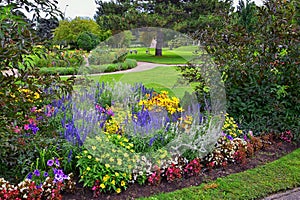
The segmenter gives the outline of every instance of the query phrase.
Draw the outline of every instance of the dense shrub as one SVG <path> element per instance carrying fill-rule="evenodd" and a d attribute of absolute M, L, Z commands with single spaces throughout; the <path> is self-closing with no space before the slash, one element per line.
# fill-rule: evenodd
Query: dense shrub
<path fill-rule="evenodd" d="M 300 26 L 296 22 L 300 20 L 297 14 L 297 7 L 299 7 L 299 2 L 293 1 L 283 1 L 273 0 L 265 3 L 265 6 L 255 8 L 256 11 L 254 16 L 257 21 L 255 30 L 251 31 L 244 23 L 240 23 L 239 15 L 225 16 L 223 21 L 224 25 L 224 29 L 213 30 L 208 28 L 207 34 L 201 34 L 201 39 L 205 41 L 205 49 L 210 53 L 222 74 L 226 89 L 228 111 L 238 122 L 242 130 L 252 130 L 256 133 L 267 132 L 281 132 L 289 130 L 299 135 L 300 129 L 300 83 L 299 85 L 300 75 L 299 40 Z M 197 68 L 191 68 L 185 71 L 185 76 L 193 80 L 201 80 L 199 75 L 194 73 Z"/>
<path fill-rule="evenodd" d="M 40 69 L 40 73 L 46 75 L 57 75 L 55 74 L 62 75 L 73 75 L 77 74 L 78 70 L 78 67 L 68 67 L 64 68 L 60 67 L 51 67 L 49 68 L 42 68 Z"/>
<path fill-rule="evenodd" d="M 35 58 L 35 66 L 39 68 L 48 67 L 77 67 L 81 66 L 84 60 L 84 54 L 82 50 L 75 50 L 74 52 L 64 51 L 55 50 L 53 51 L 48 51 L 48 53 L 44 56 L 39 58 Z"/>
<path fill-rule="evenodd" d="M 98 36 L 90 32 L 85 31 L 80 34 L 77 39 L 77 43 L 78 47 L 89 52 L 97 46 L 100 42 Z"/>
<path fill-rule="evenodd" d="M 89 62 L 89 64 L 94 65 L 100 65 L 107 64 L 124 62 L 126 60 L 127 54 L 128 53 L 126 49 L 118 49 L 114 50 L 110 49 L 105 46 L 100 45 L 95 49 L 92 51 L 91 52 L 88 58 Z"/>

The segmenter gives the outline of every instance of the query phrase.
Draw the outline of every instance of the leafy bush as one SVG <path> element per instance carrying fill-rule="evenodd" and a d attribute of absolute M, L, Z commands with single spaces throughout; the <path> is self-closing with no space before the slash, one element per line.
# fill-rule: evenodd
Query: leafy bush
<path fill-rule="evenodd" d="M 112 72 L 124 70 L 131 69 L 137 66 L 137 62 L 135 60 L 131 59 L 127 59 L 122 63 L 109 64 L 99 65 L 91 65 L 85 68 L 86 69 L 88 73 L 92 74 L 99 73 L 108 72 Z"/>
<path fill-rule="evenodd" d="M 48 51 L 47 55 L 39 58 L 35 58 L 35 66 L 39 68 L 52 67 L 77 67 L 81 66 L 84 60 L 83 54 L 84 55 L 83 51 L 79 50 L 75 50 L 74 52 L 64 51 L 54 50 L 56 51 Z"/>
<path fill-rule="evenodd" d="M 77 39 L 77 43 L 78 47 L 89 52 L 97 46 L 100 42 L 100 40 L 97 35 L 94 34 L 90 32 L 85 31 L 80 34 Z"/>
<path fill-rule="evenodd" d="M 220 71 L 226 87 L 227 105 L 227 112 L 235 118 L 240 125 L 241 130 L 252 130 L 256 133 L 271 132 L 279 133 L 289 130 L 296 133 L 299 139 L 300 127 L 300 106 L 299 102 L 300 86 L 299 82 L 300 78 L 299 42 L 300 26 L 296 22 L 300 20 L 297 14 L 297 8 L 299 8 L 299 2 L 293 1 L 282 1 L 273 0 L 265 2 L 264 7 L 251 7 L 251 13 L 257 22 L 255 26 L 250 29 L 247 23 L 252 23 L 252 20 L 246 20 L 242 24 L 238 17 L 245 17 L 233 14 L 224 16 L 223 23 L 223 29 L 209 29 L 203 34 L 201 39 L 205 41 L 205 49 L 212 56 Z M 188 77 L 190 81 L 201 80 L 199 73 L 193 73 L 200 69 L 194 66 L 194 68 L 186 70 L 184 76 Z M 203 95 L 205 84 L 200 87 L 199 93 Z"/>
<path fill-rule="evenodd" d="M 89 64 L 94 65 L 99 65 L 117 63 L 122 63 L 126 60 L 127 54 L 128 53 L 126 49 L 117 49 L 113 51 L 105 46 L 100 45 L 95 49 L 92 51 L 91 52 L 88 58 L 89 62 Z"/>
<path fill-rule="evenodd" d="M 64 68 L 60 67 L 52 67 L 48 68 L 42 68 L 40 69 L 40 73 L 44 75 L 73 75 L 77 74 L 78 70 L 78 67 L 68 67 Z"/>

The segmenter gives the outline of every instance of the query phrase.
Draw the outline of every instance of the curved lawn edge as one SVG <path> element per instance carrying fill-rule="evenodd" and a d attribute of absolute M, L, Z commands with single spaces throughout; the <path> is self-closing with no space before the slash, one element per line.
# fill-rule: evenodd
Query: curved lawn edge
<path fill-rule="evenodd" d="M 188 200 L 197 199 L 244 199 L 258 199 L 266 197 L 274 193 L 294 188 L 300 185 L 300 148 L 275 161 L 246 171 L 230 175 L 207 183 L 203 183 L 198 186 L 194 186 L 168 193 L 163 193 L 145 198 L 138 198 L 140 199 L 148 200 L 171 199 L 169 200 L 178 199 L 190 199 Z"/>

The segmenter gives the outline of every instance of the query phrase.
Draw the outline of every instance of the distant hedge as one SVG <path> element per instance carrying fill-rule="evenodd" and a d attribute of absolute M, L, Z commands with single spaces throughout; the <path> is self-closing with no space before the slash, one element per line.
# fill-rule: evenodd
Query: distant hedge
<path fill-rule="evenodd" d="M 81 73 L 83 71 L 88 74 L 92 74 L 103 73 L 112 72 L 130 69 L 136 67 L 137 65 L 137 61 L 132 59 L 126 59 L 125 62 L 116 63 L 100 65 L 82 66 L 79 70 L 79 67 L 46 67 L 40 68 L 40 72 L 43 74 L 53 75 L 57 74 L 62 75 L 74 75 L 78 74 L 78 69 Z"/>

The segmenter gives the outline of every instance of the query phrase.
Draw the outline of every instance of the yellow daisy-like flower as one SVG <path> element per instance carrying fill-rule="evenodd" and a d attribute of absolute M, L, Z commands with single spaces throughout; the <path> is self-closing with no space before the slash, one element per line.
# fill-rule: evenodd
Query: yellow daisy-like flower
<path fill-rule="evenodd" d="M 93 157 L 90 155 L 86 156 L 90 159 Z"/>
<path fill-rule="evenodd" d="M 86 170 L 89 171 L 92 169 L 89 167 L 88 166 Z"/>
<path fill-rule="evenodd" d="M 116 171 L 115 174 L 118 178 L 119 174 L 118 171 L 117 173 Z"/>
<path fill-rule="evenodd" d="M 116 193 L 119 193 L 117 194 L 121 193 L 121 189 L 119 188 L 117 188 L 116 191 Z"/>
<path fill-rule="evenodd" d="M 121 181 L 121 186 L 125 186 L 126 185 L 125 181 Z"/>
<path fill-rule="evenodd" d="M 109 164 L 105 164 L 105 167 L 108 168 L 111 166 Z"/>
<path fill-rule="evenodd" d="M 102 184 L 100 184 L 100 186 L 103 190 L 105 187 L 105 186 L 102 182 Z"/>
<path fill-rule="evenodd" d="M 99 162 L 101 160 L 99 158 L 95 158 L 96 162 Z"/>
<path fill-rule="evenodd" d="M 115 180 L 112 180 L 111 183 L 113 185 L 115 185 Z"/>
<path fill-rule="evenodd" d="M 92 146 L 92 149 L 95 150 L 96 150 L 96 146 Z"/>
<path fill-rule="evenodd" d="M 121 159 L 117 159 L 117 165 L 122 165 L 122 160 Z"/>
<path fill-rule="evenodd" d="M 110 158 L 109 160 L 110 162 L 114 162 L 114 158 Z"/>
<path fill-rule="evenodd" d="M 127 157 L 125 158 L 129 157 L 128 153 L 124 153 L 124 157 Z"/>
<path fill-rule="evenodd" d="M 89 152 L 86 150 L 84 150 L 83 153 L 86 154 Z"/>
<path fill-rule="evenodd" d="M 105 182 L 109 180 L 110 176 L 109 175 L 105 175 L 103 178 L 104 183 Z"/>
<path fill-rule="evenodd" d="M 114 153 L 117 151 L 114 149 L 110 150 Z"/>

